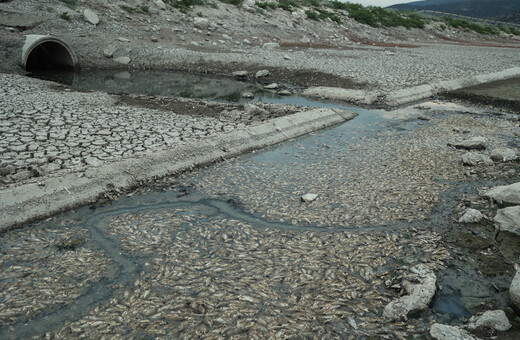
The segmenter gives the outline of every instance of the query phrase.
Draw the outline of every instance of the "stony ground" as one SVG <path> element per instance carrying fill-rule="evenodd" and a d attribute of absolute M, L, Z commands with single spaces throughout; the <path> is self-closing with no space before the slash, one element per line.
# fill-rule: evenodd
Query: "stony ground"
<path fill-rule="evenodd" d="M 498 111 L 429 101 L 415 108 L 367 113 L 339 127 L 292 141 L 266 152 L 250 154 L 178 177 L 166 178 L 156 184 L 162 191 L 141 195 L 143 188 L 106 206 L 94 206 L 44 221 L 35 226 L 4 233 L 1 238 L 3 283 L 2 320 L 7 326 L 0 329 L 3 338 L 37 337 L 50 339 L 106 337 L 139 339 L 186 338 L 287 338 L 296 336 L 330 338 L 402 338 L 425 335 L 433 322 L 445 320 L 443 314 L 430 309 L 405 321 L 383 319 L 381 310 L 398 295 L 403 280 L 415 280 L 409 269 L 419 263 L 425 264 L 442 278 L 455 259 L 469 255 L 468 262 L 480 257 L 500 260 L 501 267 L 482 269 L 466 278 L 480 284 L 480 290 L 462 291 L 463 297 L 473 301 L 471 312 L 500 308 L 505 310 L 515 328 L 498 336 L 515 338 L 519 321 L 492 283 L 501 291 L 513 277 L 512 263 L 518 259 L 518 251 L 505 244 L 515 236 L 501 233 L 493 246 L 493 234 L 485 236 L 486 248 L 472 248 L 473 258 L 459 241 L 468 226 L 455 222 L 465 206 L 478 206 L 491 218 L 497 206 L 479 197 L 477 192 L 493 182 L 507 183 L 520 175 L 517 163 L 498 163 L 493 166 L 468 167 L 461 164 L 462 151 L 447 145 L 471 136 L 485 136 L 487 149 L 508 145 L 518 151 L 518 117 Z M 311 192 L 319 195 L 314 202 L 301 202 L 300 195 Z M 449 291 L 455 284 L 448 280 L 439 282 L 439 290 Z M 42 294 L 57 298 L 52 301 L 41 298 Z M 476 224 L 474 231 L 477 235 L 481 227 Z"/>
<path fill-rule="evenodd" d="M 448 143 L 475 136 L 485 136 L 487 150 L 505 145 L 518 151 L 519 119 L 492 107 L 481 109 L 430 102 L 418 107 L 378 113 L 376 120 L 356 120 L 324 133 L 293 141 L 272 152 L 238 158 L 154 184 L 165 192 L 141 196 L 142 188 L 111 203 L 100 201 L 87 208 L 0 235 L 0 321 L 0 338 L 199 338 L 285 338 L 296 337 L 335 338 L 402 338 L 425 335 L 433 321 L 451 322 L 431 308 L 408 320 L 388 321 L 381 316 L 384 306 L 401 295 L 404 280 L 417 280 L 409 270 L 418 263 L 425 264 L 439 276 L 438 292 L 460 289 L 472 313 L 494 308 L 504 309 L 515 328 L 507 333 L 486 333 L 480 337 L 517 337 L 520 321 L 511 308 L 506 292 L 519 256 L 515 235 L 495 232 L 489 222 L 468 227 L 455 221 L 466 206 L 479 208 L 491 219 L 498 206 L 478 196 L 478 190 L 499 183 L 509 183 L 519 178 L 518 162 L 471 167 L 461 165 L 463 151 L 448 147 Z M 115 2 L 81 1 L 74 10 L 57 1 L 10 1 L 0 3 L 1 16 L 35 15 L 41 23 L 33 27 L 3 28 L 0 37 L 0 133 L 0 185 L 2 190 L 73 172 L 82 177 L 85 171 L 130 157 L 137 158 L 238 129 L 295 112 L 294 106 L 257 104 L 244 107 L 189 100 L 116 95 L 85 91 L 15 75 L 24 33 L 58 34 L 73 45 L 83 67 L 132 68 L 173 68 L 228 74 L 232 71 L 270 69 L 272 80 L 306 86 L 324 85 L 389 91 L 422 84 L 498 71 L 519 66 L 518 39 L 504 36 L 488 38 L 455 29 L 443 31 L 433 24 L 425 30 L 373 29 L 345 18 L 343 24 L 305 20 L 301 13 L 265 12 L 221 4 L 217 8 L 197 7 L 185 14 L 170 8 L 160 10 L 150 3 L 150 14 L 125 12 L 120 5 L 142 6 L 138 1 Z M 97 11 L 102 21 L 97 27 L 84 21 L 82 11 L 87 7 Z M 301 194 L 316 193 L 314 202 L 301 203 Z M 468 292 L 459 282 L 479 283 Z M 116 62 L 116 57 L 130 57 L 128 66 Z M 67 11 L 72 20 L 58 18 Z"/>

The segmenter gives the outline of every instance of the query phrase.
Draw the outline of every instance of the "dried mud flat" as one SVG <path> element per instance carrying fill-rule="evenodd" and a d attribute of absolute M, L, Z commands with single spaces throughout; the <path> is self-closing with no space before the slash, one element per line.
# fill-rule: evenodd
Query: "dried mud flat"
<path fill-rule="evenodd" d="M 472 273 L 458 279 L 479 282 L 491 291 L 475 303 L 474 311 L 485 306 L 505 309 L 515 328 L 500 336 L 518 335 L 518 319 L 508 307 L 502 288 L 513 278 L 513 264 L 519 257 L 512 235 L 501 233 L 495 242 L 488 225 L 461 225 L 455 220 L 465 206 L 479 207 L 491 218 L 497 206 L 479 197 L 477 191 L 494 184 L 511 182 L 520 176 L 518 163 L 501 163 L 488 167 L 465 167 L 459 159 L 464 152 L 447 146 L 451 141 L 484 135 L 488 149 L 506 145 L 518 150 L 519 123 L 516 115 L 435 102 L 390 112 L 373 111 L 374 117 L 363 115 L 344 125 L 285 143 L 265 152 L 249 154 L 154 184 L 157 189 L 141 189 L 111 203 L 105 202 L 0 235 L 1 338 L 111 338 L 118 339 L 203 338 L 402 338 L 425 335 L 432 323 L 447 317 L 431 308 L 406 320 L 390 322 L 382 317 L 382 309 L 400 294 L 401 283 L 409 277 L 411 266 L 424 263 L 442 279 L 437 292 L 450 290 L 450 272 L 457 261 L 478 261 Z M 318 194 L 314 202 L 301 202 L 302 194 Z M 489 257 L 501 267 L 484 270 Z M 489 287 L 498 285 L 500 293 Z"/>

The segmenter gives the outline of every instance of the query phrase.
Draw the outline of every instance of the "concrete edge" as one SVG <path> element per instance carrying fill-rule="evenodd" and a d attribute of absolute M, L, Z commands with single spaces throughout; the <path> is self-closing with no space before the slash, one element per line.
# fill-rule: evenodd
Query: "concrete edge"
<path fill-rule="evenodd" d="M 462 88 L 474 86 L 495 81 L 507 79 L 520 76 L 520 66 L 497 72 L 438 82 L 406 88 L 386 93 L 375 91 L 356 90 L 330 87 L 312 87 L 305 90 L 301 95 L 306 97 L 342 101 L 357 104 L 363 104 L 367 105 L 378 104 L 391 107 L 399 106 L 428 98 L 442 92 L 458 90 Z"/>
<path fill-rule="evenodd" d="M 287 116 L 273 119 L 258 125 L 184 145 L 178 148 L 149 154 L 140 158 L 119 161 L 85 171 L 85 176 L 80 178 L 74 172 L 64 176 L 47 178 L 38 184 L 34 183 L 19 186 L 0 191 L 0 233 L 25 223 L 93 202 L 101 195 L 116 189 L 123 190 L 137 186 L 141 181 L 173 174 L 199 166 L 206 165 L 250 151 L 291 139 L 323 128 L 339 124 L 354 118 L 357 114 L 351 111 L 326 108 L 319 108 L 300 112 Z"/>
<path fill-rule="evenodd" d="M 389 106 L 397 106 L 427 98 L 442 92 L 448 91 L 452 91 L 495 81 L 507 79 L 520 76 L 520 67 L 514 67 L 503 71 L 485 74 L 445 81 L 442 81 L 426 85 L 422 85 L 395 91 L 388 93 L 383 100 L 382 103 Z"/>

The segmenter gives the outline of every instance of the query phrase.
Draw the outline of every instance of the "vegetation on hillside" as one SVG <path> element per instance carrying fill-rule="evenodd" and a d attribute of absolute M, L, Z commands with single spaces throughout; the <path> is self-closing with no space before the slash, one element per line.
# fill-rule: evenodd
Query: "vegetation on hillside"
<path fill-rule="evenodd" d="M 401 11 L 372 6 L 365 7 L 359 4 L 345 2 L 341 2 L 336 0 L 279 0 L 278 2 L 270 1 L 260 1 L 256 2 L 257 12 L 261 13 L 278 9 L 292 12 L 298 9 L 304 8 L 307 19 L 318 21 L 323 20 L 329 20 L 340 23 L 347 17 L 351 18 L 359 22 L 376 28 L 383 27 L 404 27 L 409 29 L 415 28 L 423 29 L 427 23 L 434 21 L 442 21 L 441 28 L 452 27 L 460 29 L 473 31 L 482 34 L 499 34 L 500 31 L 511 34 L 520 35 L 520 30 L 510 27 L 495 27 L 447 17 L 440 18 L 423 16 L 411 11 Z M 216 3 L 211 0 L 163 0 L 167 3 L 185 13 L 195 6 L 200 6 L 205 5 L 216 6 Z M 237 6 L 241 6 L 244 0 L 218 0 L 221 2 Z M 66 2 L 75 2 L 75 0 L 60 0 Z"/>

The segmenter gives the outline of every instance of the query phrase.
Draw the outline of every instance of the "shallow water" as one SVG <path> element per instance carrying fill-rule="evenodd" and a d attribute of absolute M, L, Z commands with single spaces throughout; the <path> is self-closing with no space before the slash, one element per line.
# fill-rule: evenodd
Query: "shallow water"
<path fill-rule="evenodd" d="M 110 93 L 117 93 L 134 94 L 203 99 L 207 100 L 231 102 L 246 102 L 241 96 L 246 92 L 254 94 L 256 100 L 276 99 L 282 97 L 273 92 L 264 90 L 262 85 L 254 82 L 239 81 L 232 78 L 222 76 L 197 74 L 177 71 L 165 71 L 143 70 L 123 71 L 101 70 L 86 70 L 77 73 L 69 72 L 49 72 L 41 71 L 29 75 L 36 78 L 58 82 L 79 89 L 100 91 Z"/>

